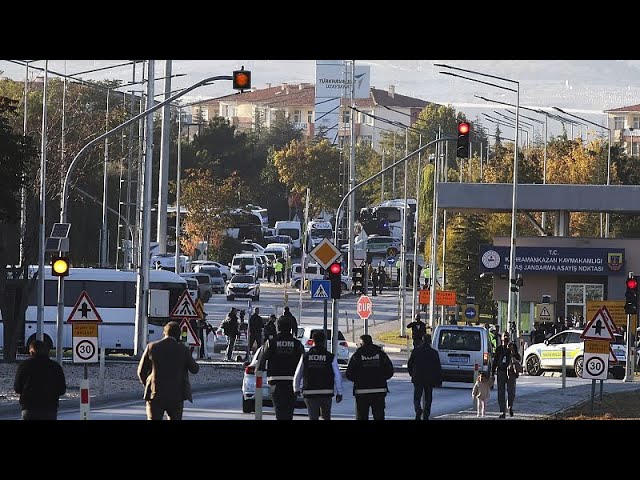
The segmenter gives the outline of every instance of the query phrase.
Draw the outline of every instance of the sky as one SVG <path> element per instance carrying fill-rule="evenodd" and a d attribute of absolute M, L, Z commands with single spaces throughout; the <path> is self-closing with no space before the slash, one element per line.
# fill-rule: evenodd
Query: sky
<path fill-rule="evenodd" d="M 490 86 L 441 74 L 440 71 L 453 71 L 434 66 L 436 62 L 519 81 L 520 87 L 520 105 L 551 110 L 552 105 L 601 125 L 606 121 L 604 110 L 631 105 L 640 104 L 640 60 L 384 60 L 356 60 L 356 65 L 369 65 L 371 69 L 371 85 L 383 90 L 394 84 L 396 93 L 433 102 L 452 105 L 473 121 L 477 116 L 492 133 L 496 126 L 485 119 L 483 112 L 496 116 L 492 111 L 502 107 L 487 104 L 473 95 L 509 103 L 516 103 L 515 93 Z M 241 67 L 252 71 L 252 83 L 254 87 L 265 88 L 267 83 L 315 83 L 315 60 L 173 60 L 173 74 L 187 74 L 172 80 L 172 89 L 182 88 L 213 75 L 230 75 L 232 71 Z M 70 74 L 124 63 L 128 60 L 49 60 L 49 70 Z M 227 95 L 234 92 L 228 81 L 220 81 L 213 85 L 201 87 L 184 97 L 185 102 Z M 132 81 L 132 66 L 128 65 L 78 76 L 87 80 L 120 79 L 126 82 Z M 1 76 L 23 81 L 26 68 L 0 59 Z M 515 85 L 457 71 L 456 73 L 507 86 Z M 560 134 L 561 125 L 557 122 L 549 122 L 550 135 Z M 156 77 L 164 76 L 164 60 L 156 60 Z M 163 88 L 160 80 L 155 86 L 158 93 Z M 509 129 L 501 126 L 504 136 L 509 136 Z M 40 60 L 33 64 L 42 68 L 45 62 Z M 140 65 L 135 78 L 140 79 Z M 598 129 L 590 125 L 591 132 Z M 544 119 L 533 113 L 534 118 Z M 521 114 L 532 115 L 522 110 Z"/>

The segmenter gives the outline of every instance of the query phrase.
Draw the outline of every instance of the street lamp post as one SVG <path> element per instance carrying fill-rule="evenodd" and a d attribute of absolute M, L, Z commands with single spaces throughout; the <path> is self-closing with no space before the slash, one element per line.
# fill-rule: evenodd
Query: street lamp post
<path fill-rule="evenodd" d="M 512 205 L 511 225 L 510 248 L 509 280 L 515 279 L 516 238 L 517 238 L 516 224 L 517 204 L 518 166 L 518 147 L 520 96 L 520 87 L 519 82 L 514 80 L 465 69 L 442 64 L 433 64 L 439 66 L 450 69 L 461 71 L 499 80 L 512 83 L 516 85 L 516 89 L 511 88 L 448 72 L 439 72 L 441 73 L 483 84 L 489 85 L 501 89 L 516 93 L 516 117 L 513 170 Z M 508 299 L 507 326 L 513 319 L 514 293 L 510 289 Z"/>
<path fill-rule="evenodd" d="M 60 217 L 61 223 L 66 223 L 67 217 L 68 198 L 71 175 L 75 167 L 79 161 L 87 152 L 90 148 L 108 137 L 131 125 L 139 120 L 148 116 L 166 104 L 172 102 L 199 87 L 220 80 L 232 80 L 233 76 L 226 75 L 222 76 L 215 76 L 204 79 L 185 89 L 169 98 L 155 104 L 151 103 L 151 107 L 107 132 L 97 137 L 82 147 L 70 163 L 68 167 L 65 177 L 61 199 L 61 213 Z M 63 307 L 64 283 L 64 277 L 59 277 L 58 300 L 57 337 L 58 345 L 62 345 L 64 305 Z M 56 359 L 60 364 L 62 361 L 62 348 L 56 348 Z M 137 351 L 142 346 L 146 347 L 146 335 L 142 335 L 142 340 L 141 345 L 135 345 Z M 146 312 L 142 310 L 143 323 L 146 325 Z M 140 318 L 136 317 L 136 326 Z M 150 209 L 150 205 L 146 205 L 145 208 Z M 139 270 L 138 275 L 142 272 Z"/>

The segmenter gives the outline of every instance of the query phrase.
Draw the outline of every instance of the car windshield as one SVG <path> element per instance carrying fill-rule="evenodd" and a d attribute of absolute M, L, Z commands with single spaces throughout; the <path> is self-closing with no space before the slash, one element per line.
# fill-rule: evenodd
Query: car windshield
<path fill-rule="evenodd" d="M 243 260 L 245 264 L 246 265 L 253 265 L 254 263 L 254 258 L 252 257 L 236 257 L 235 259 L 234 257 L 232 264 L 235 265 L 240 265 Z"/>
<path fill-rule="evenodd" d="M 201 275 L 198 275 L 195 277 L 199 285 L 200 284 L 206 284 L 211 283 L 209 275 L 203 275 L 205 274 Z"/>
<path fill-rule="evenodd" d="M 280 228 L 279 230 L 278 228 L 278 235 L 286 235 L 290 236 L 292 240 L 297 240 L 299 237 L 299 230 L 295 229 L 284 228 Z"/>
<path fill-rule="evenodd" d="M 333 233 L 331 229 L 318 229 L 312 228 L 309 233 L 311 237 L 316 238 L 327 238 L 329 239 L 333 237 Z"/>
<path fill-rule="evenodd" d="M 208 274 L 211 277 L 220 277 L 222 276 L 220 270 L 217 268 L 208 267 L 206 268 L 204 267 L 200 269 L 200 272 Z"/>
<path fill-rule="evenodd" d="M 445 330 L 442 331 L 438 340 L 438 349 L 447 350 L 481 351 L 481 340 L 479 331 L 459 330 Z"/>
<path fill-rule="evenodd" d="M 305 336 L 305 330 L 309 329 L 304 327 L 299 327 L 298 329 L 298 333 L 297 338 L 301 338 Z M 312 338 L 314 333 L 317 331 L 321 331 L 324 329 L 311 329 L 309 332 L 309 338 Z M 346 339 L 340 330 L 338 332 L 338 338 L 340 341 L 344 341 Z M 331 339 L 331 329 L 327 329 L 327 340 L 330 341 Z"/>
<path fill-rule="evenodd" d="M 254 283 L 254 280 L 252 275 L 236 275 L 232 277 L 231 282 L 234 283 Z"/>

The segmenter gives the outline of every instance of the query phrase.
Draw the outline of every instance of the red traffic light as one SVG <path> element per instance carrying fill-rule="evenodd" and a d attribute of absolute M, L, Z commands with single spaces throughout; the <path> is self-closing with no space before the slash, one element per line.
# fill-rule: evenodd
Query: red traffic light
<path fill-rule="evenodd" d="M 636 278 L 628 278 L 626 281 L 626 288 L 634 290 L 638 288 L 638 282 Z"/>
<path fill-rule="evenodd" d="M 465 122 L 462 122 L 458 124 L 458 133 L 464 135 L 468 133 L 470 129 L 470 125 L 469 124 Z"/>
<path fill-rule="evenodd" d="M 242 90 L 247 90 L 251 88 L 251 72 L 246 70 L 238 70 L 233 72 L 233 89 Z"/>
<path fill-rule="evenodd" d="M 342 269 L 341 265 L 338 263 L 334 263 L 330 265 L 329 270 L 332 274 L 336 274 L 336 275 L 341 273 Z"/>

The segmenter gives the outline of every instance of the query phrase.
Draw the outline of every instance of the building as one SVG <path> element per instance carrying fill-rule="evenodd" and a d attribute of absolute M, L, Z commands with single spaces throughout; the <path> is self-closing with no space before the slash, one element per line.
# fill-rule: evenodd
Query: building
<path fill-rule="evenodd" d="M 191 105 L 192 123 L 205 122 L 217 115 L 226 118 L 241 131 L 255 128 L 259 125 L 269 128 L 279 114 L 283 114 L 299 129 L 307 136 L 314 136 L 315 104 L 315 85 L 306 83 L 296 84 L 285 83 L 275 86 L 269 84 L 263 89 L 254 88 L 250 91 L 221 97 Z M 410 126 L 417 120 L 419 113 L 430 103 L 423 100 L 397 94 L 393 85 L 386 90 L 381 90 L 371 86 L 369 98 L 356 100 L 356 115 L 355 134 L 357 142 L 365 142 L 371 144 L 374 148 L 378 147 L 382 132 L 386 131 L 397 132 L 404 137 L 406 129 L 398 125 L 390 125 L 381 118 Z M 338 132 L 338 144 L 342 145 L 349 138 L 351 113 L 349 106 L 349 100 L 345 98 L 340 109 Z"/>
<path fill-rule="evenodd" d="M 636 156 L 640 155 L 640 104 L 629 106 L 604 111 L 608 116 L 608 128 L 611 130 L 612 144 L 623 144 L 627 155 L 630 156 Z"/>

